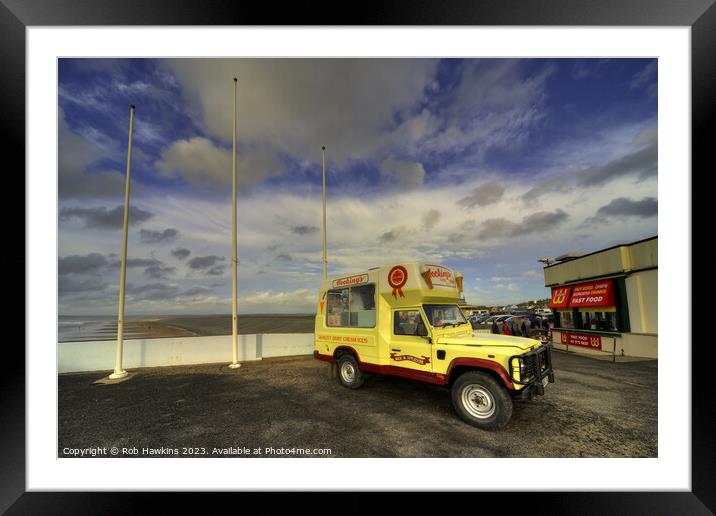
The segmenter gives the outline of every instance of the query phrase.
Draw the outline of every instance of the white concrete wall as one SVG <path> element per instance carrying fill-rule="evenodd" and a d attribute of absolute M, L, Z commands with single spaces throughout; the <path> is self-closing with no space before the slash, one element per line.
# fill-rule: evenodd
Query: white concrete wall
<path fill-rule="evenodd" d="M 314 334 L 260 334 L 256 336 L 258 344 L 257 346 L 258 356 L 262 358 L 312 354 L 314 349 Z"/>
<path fill-rule="evenodd" d="M 124 341 L 123 365 L 125 369 L 148 367 L 213 363 L 230 363 L 232 358 L 232 336 L 190 337 L 128 340 Z M 239 361 L 259 360 L 265 357 L 274 357 L 312 354 L 314 345 L 314 334 L 253 334 L 238 336 Z M 83 342 L 66 342 L 58 343 L 58 373 L 110 370 L 114 367 L 116 341 L 87 341 Z"/>

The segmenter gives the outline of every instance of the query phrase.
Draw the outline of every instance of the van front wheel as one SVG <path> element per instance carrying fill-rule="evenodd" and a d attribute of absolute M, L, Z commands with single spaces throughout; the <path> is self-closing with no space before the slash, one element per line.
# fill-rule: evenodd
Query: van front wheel
<path fill-rule="evenodd" d="M 365 378 L 363 373 L 360 369 L 354 356 L 350 354 L 344 354 L 338 359 L 337 366 L 337 376 L 340 383 L 344 386 L 351 389 L 357 389 L 363 385 Z"/>
<path fill-rule="evenodd" d="M 497 430 L 503 428 L 510 420 L 513 407 L 511 398 L 506 389 L 487 373 L 479 371 L 471 371 L 463 374 L 456 380 L 452 388 L 452 402 L 459 416 L 465 421 L 473 426 L 487 430 Z"/>

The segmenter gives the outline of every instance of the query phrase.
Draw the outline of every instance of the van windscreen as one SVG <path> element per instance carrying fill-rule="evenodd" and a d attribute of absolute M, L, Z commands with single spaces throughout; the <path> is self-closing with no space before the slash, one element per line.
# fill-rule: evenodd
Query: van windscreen
<path fill-rule="evenodd" d="M 458 306 L 454 305 L 426 304 L 423 307 L 431 325 L 434 327 L 440 327 L 448 325 L 455 325 L 466 324 L 467 322 Z"/>

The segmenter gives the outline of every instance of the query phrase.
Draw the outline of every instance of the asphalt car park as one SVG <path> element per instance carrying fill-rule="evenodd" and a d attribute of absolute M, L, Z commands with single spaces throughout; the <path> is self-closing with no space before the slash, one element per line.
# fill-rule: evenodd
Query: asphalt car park
<path fill-rule="evenodd" d="M 547 386 L 546 394 L 531 401 L 516 401 L 512 419 L 503 430 L 490 432 L 467 425 L 454 413 L 448 388 L 393 377 L 370 376 L 361 389 L 351 390 L 339 385 L 326 364 L 305 356 L 267 359 L 246 363 L 235 371 L 220 364 L 137 369 L 129 380 L 113 385 L 95 384 L 106 372 L 65 374 L 58 377 L 58 457 L 68 457 L 72 450 L 94 447 L 133 450 L 120 456 L 152 456 L 159 449 L 178 449 L 178 456 L 277 456 L 271 453 L 237 455 L 236 450 L 323 450 L 319 457 L 657 457 L 657 360 L 613 362 L 553 351 L 556 382 Z"/>

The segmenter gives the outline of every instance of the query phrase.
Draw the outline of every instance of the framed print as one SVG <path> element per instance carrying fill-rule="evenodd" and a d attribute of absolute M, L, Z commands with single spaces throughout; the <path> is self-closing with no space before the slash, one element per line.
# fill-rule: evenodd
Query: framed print
<path fill-rule="evenodd" d="M 344 19 L 290 7 L 275 14 L 248 4 L 235 6 L 193 3 L 29 2 L 3 0 L 3 131 L 8 150 L 26 167 L 26 347 L 6 346 L 12 365 L 2 376 L 3 415 L 0 508 L 11 514 L 78 510 L 89 501 L 98 513 L 119 506 L 139 510 L 147 499 L 121 491 L 217 491 L 435 491 L 503 499 L 503 490 L 520 501 L 571 513 L 709 513 L 714 510 L 712 420 L 705 346 L 692 296 L 692 173 L 710 162 L 706 134 L 713 124 L 716 12 L 712 2 L 564 2 L 449 3 L 431 6 L 389 3 Z"/>

